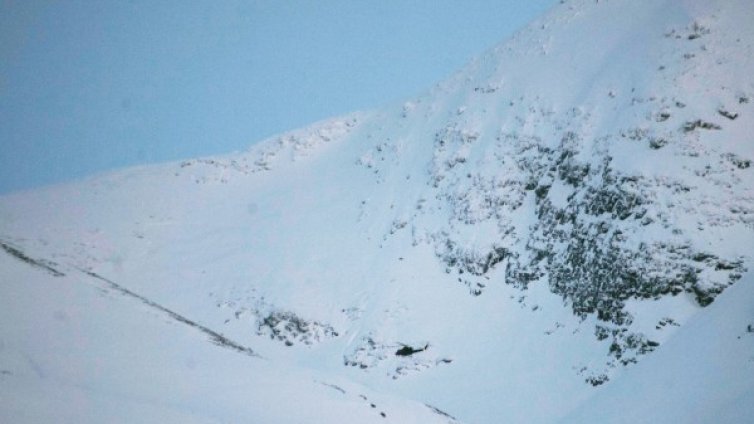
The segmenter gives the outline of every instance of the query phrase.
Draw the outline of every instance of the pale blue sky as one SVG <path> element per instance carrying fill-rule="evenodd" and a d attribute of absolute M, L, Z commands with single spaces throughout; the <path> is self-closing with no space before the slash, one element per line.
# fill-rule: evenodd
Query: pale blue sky
<path fill-rule="evenodd" d="M 346 0 L 186 1 L 140 0 L 102 1 L 0 0 L 0 193 L 73 179 L 118 167 L 241 150 L 266 137 L 334 115 L 373 108 L 417 94 L 442 79 L 549 8 L 556 0 L 482 0 L 474 1 Z"/>

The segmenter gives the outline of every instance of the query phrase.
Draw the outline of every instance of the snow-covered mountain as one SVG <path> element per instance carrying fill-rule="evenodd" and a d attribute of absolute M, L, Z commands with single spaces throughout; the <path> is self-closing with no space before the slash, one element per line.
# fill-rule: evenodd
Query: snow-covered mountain
<path fill-rule="evenodd" d="M 754 415 L 754 319 L 754 277 L 750 273 L 754 233 L 754 6 L 749 0 L 568 0 L 426 93 L 401 104 L 326 121 L 257 144 L 247 152 L 123 170 L 77 182 L 0 197 L 0 417 L 7 422 L 428 422 L 717 422 L 748 422 Z"/>

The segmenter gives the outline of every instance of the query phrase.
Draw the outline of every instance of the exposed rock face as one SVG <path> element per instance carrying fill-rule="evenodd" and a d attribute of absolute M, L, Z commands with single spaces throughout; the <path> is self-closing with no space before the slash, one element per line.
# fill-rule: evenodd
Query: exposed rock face
<path fill-rule="evenodd" d="M 258 354 L 428 400 L 471 422 L 553 422 L 629 372 L 622 370 L 653 350 L 657 356 L 692 319 L 724 303 L 725 292 L 752 266 L 751 247 L 754 243 L 754 36 L 754 10 L 747 1 L 647 0 L 570 0 L 558 3 L 553 11 L 426 93 L 400 105 L 330 120 L 259 143 L 248 152 L 127 171 L 55 189 L 0 199 L 0 231 L 4 252 L 49 274 L 76 269 L 92 271 L 185 315 L 216 333 L 249 344 Z M 751 340 L 751 319 L 736 324 L 742 340 Z"/>

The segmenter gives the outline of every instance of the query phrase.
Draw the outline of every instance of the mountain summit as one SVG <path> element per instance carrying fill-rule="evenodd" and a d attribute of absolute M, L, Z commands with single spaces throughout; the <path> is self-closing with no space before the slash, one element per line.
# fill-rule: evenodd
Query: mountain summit
<path fill-rule="evenodd" d="M 748 422 L 754 414 L 754 321 L 751 247 L 754 242 L 754 8 L 748 0 L 568 0 L 425 94 L 400 104 L 329 120 L 261 142 L 246 152 L 124 170 L 78 182 L 0 197 L 0 300 L 0 417 L 9 422 L 68 421 L 313 422 L 710 422 Z"/>

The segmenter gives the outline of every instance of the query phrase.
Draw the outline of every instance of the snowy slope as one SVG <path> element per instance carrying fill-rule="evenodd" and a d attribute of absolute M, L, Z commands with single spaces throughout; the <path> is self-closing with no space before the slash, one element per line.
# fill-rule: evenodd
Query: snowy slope
<path fill-rule="evenodd" d="M 248 422 L 271 423 L 426 422 L 447 423 L 448 419 L 426 405 L 410 402 L 379 394 L 339 378 L 290 366 L 281 366 L 268 359 L 240 353 L 226 345 L 206 343 L 206 335 L 179 319 L 121 292 L 86 274 L 67 267 L 56 267 L 57 275 L 4 254 L 0 259 L 3 275 L 0 295 L 4 300 L 0 316 L 4 324 L 0 330 L 0 415 L 1 422 L 111 423 L 156 422 L 202 423 Z"/>
<path fill-rule="evenodd" d="M 169 413 L 198 420 L 287 422 L 394 420 L 404 422 L 452 419 L 423 405 L 431 404 L 462 422 L 556 422 L 563 418 L 596 417 L 633 390 L 653 400 L 655 391 L 641 389 L 642 374 L 692 383 L 744 387 L 713 403 L 718 411 L 732 413 L 754 372 L 743 350 L 723 358 L 735 375 L 673 374 L 666 357 L 682 357 L 682 349 L 720 323 L 743 319 L 736 309 L 752 303 L 751 292 L 744 289 L 721 310 L 716 300 L 747 281 L 754 232 L 753 140 L 754 128 L 754 9 L 748 1 L 647 0 L 567 1 L 424 94 L 401 104 L 326 121 L 260 143 L 246 152 L 124 170 L 78 182 L 0 197 L 0 240 L 3 244 L 2 345 L 2 407 L 19 420 L 32 410 L 56 410 L 61 384 L 88 388 L 79 395 L 90 402 L 109 402 L 112 417 L 127 403 L 148 421 Z M 43 344 L 23 342 L 25 335 L 57 333 L 49 311 L 61 309 L 83 314 L 86 318 Z M 168 369 L 149 390 L 118 376 L 129 369 Z M 336 410 L 328 416 L 304 406 L 290 419 L 287 394 Z M 197 380 L 184 366 L 186 352 L 196 350 L 209 377 Z M 392 408 L 383 419 L 357 395 L 368 392 Z M 36 378 L 23 356 L 50 362 L 42 368 L 55 379 Z M 119 354 L 142 336 L 142 326 L 149 329 L 136 358 Z M 48 343 L 74 353 L 53 360 L 41 353 Z M 216 386 L 229 394 L 220 414 L 213 406 Z M 243 379 L 277 380 L 270 392 Z M 46 391 L 25 407 L 19 400 L 37 389 Z M 66 372 L 96 365 L 104 368 L 103 374 Z M 702 349 L 699 366 L 721 359 Z M 662 418 L 684 410 L 677 397 Z M 78 348 L 75 337 L 86 337 L 92 350 Z M 175 380 L 186 392 L 166 391 Z M 153 371 L 127 373 L 149 379 Z M 98 289 L 121 295 L 97 297 Z M 249 401 L 240 407 L 233 393 Z M 344 393 L 315 381 L 338 385 Z"/>
<path fill-rule="evenodd" d="M 641 362 L 629 373 L 602 392 L 598 393 L 564 421 L 576 423 L 594 422 L 629 423 L 643 422 L 724 423 L 749 422 L 754 415 L 754 379 L 754 325 L 754 282 L 750 276 L 729 289 L 706 311 L 691 318 L 667 344 Z"/>

